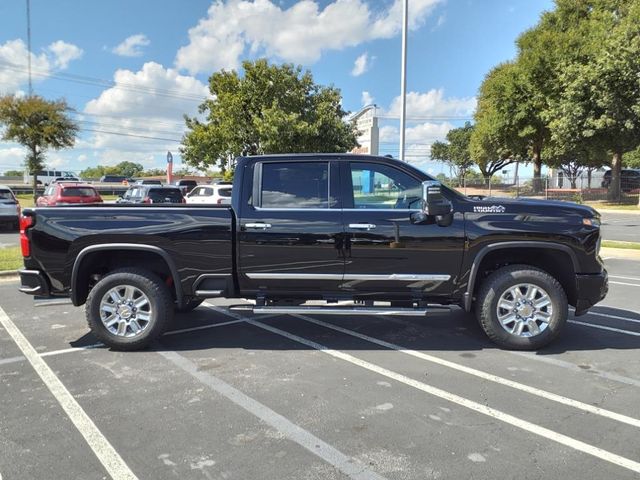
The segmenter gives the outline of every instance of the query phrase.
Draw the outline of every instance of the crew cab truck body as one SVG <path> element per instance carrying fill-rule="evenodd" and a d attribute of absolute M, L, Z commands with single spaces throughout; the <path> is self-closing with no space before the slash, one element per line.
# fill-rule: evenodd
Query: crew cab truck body
<path fill-rule="evenodd" d="M 21 220 L 21 238 L 25 268 L 20 271 L 23 292 L 40 296 L 70 296 L 75 306 L 86 304 L 87 320 L 93 332 L 105 343 L 120 350 L 142 348 L 163 332 L 174 311 L 192 310 L 205 299 L 218 297 L 255 299 L 255 312 L 290 312 L 423 315 L 427 304 L 458 305 L 475 313 L 489 337 L 504 348 L 536 349 L 552 341 L 564 326 L 571 304 L 578 316 L 607 295 L 607 274 L 598 253 L 600 241 L 599 216 L 592 208 L 569 203 L 499 198 L 472 199 L 447 188 L 408 164 L 388 158 L 341 154 L 249 156 L 237 160 L 231 206 L 193 205 L 108 205 L 26 209 Z M 311 300 L 326 300 L 328 309 L 301 305 Z M 337 304 L 350 300 L 357 306 L 343 309 Z"/>

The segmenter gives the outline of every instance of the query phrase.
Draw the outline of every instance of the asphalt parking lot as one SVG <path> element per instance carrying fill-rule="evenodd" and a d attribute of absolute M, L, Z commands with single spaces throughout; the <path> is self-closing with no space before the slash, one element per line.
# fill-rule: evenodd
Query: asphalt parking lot
<path fill-rule="evenodd" d="M 640 262 L 621 258 L 606 258 L 612 282 L 609 297 L 589 315 L 571 319 L 563 338 L 537 354 L 501 351 L 486 340 L 473 318 L 458 310 L 435 310 L 423 319 L 344 317 L 252 317 L 248 311 L 230 310 L 225 302 L 214 302 L 178 319 L 151 351 L 123 353 L 100 347 L 88 332 L 82 310 L 63 303 L 35 306 L 31 299 L 16 292 L 16 282 L 0 282 L 0 479 L 189 478 L 220 479 L 438 479 L 639 478 L 640 462 Z"/>

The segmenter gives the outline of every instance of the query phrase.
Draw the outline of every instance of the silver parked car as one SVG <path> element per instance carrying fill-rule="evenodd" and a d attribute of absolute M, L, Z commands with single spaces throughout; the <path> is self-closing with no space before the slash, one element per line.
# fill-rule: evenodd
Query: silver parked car
<path fill-rule="evenodd" d="M 0 185 L 0 223 L 10 224 L 13 228 L 17 229 L 19 224 L 20 208 L 18 201 L 12 191 L 8 186 Z"/>

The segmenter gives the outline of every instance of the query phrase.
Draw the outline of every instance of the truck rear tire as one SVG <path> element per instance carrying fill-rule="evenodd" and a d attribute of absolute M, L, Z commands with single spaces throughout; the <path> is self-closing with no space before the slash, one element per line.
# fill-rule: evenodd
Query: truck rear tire
<path fill-rule="evenodd" d="M 93 334 L 102 342 L 113 349 L 127 351 L 143 349 L 163 333 L 173 317 L 173 298 L 166 284 L 158 277 L 147 270 L 136 268 L 122 268 L 114 271 L 103 277 L 93 288 L 88 297 L 85 308 L 87 322 Z"/>
<path fill-rule="evenodd" d="M 519 350 L 533 350 L 541 348 L 553 341 L 560 333 L 566 324 L 568 313 L 568 305 L 565 291 L 556 279 L 543 270 L 527 265 L 511 265 L 493 272 L 482 284 L 477 296 L 476 305 L 476 316 L 481 326 L 489 338 L 497 344 L 508 349 Z"/>

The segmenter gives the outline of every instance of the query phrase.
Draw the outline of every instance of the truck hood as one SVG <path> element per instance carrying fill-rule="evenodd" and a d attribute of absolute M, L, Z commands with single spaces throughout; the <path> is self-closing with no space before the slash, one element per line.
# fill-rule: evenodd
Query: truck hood
<path fill-rule="evenodd" d="M 498 197 L 486 197 L 479 199 L 470 197 L 470 211 L 477 213 L 535 213 L 553 216 L 578 215 L 586 218 L 599 217 L 599 213 L 592 207 L 571 202 L 552 200 L 545 200 L 522 198 Z"/>

